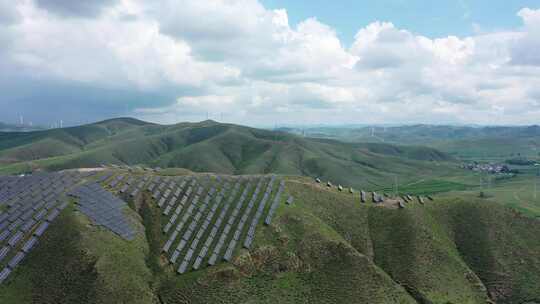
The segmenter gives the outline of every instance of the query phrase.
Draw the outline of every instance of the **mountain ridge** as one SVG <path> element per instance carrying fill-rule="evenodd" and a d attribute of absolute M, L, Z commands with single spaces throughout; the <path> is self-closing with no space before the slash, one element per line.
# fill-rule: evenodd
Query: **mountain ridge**
<path fill-rule="evenodd" d="M 452 157 L 435 149 L 418 146 L 399 146 L 386 144 L 360 143 L 354 144 L 322 139 L 306 138 L 287 133 L 228 124 L 224 124 L 209 120 L 196 123 L 180 123 L 172 125 L 160 125 L 122 118 L 71 128 L 25 133 L 0 133 L 0 164 L 9 170 L 32 167 L 53 170 L 82 167 L 95 167 L 105 163 L 135 165 L 139 164 L 160 167 L 180 167 L 199 172 L 205 171 L 229 174 L 275 173 L 319 177 L 347 185 L 379 185 L 396 174 L 407 180 L 408 171 L 415 171 L 421 175 L 429 176 L 455 171 Z"/>

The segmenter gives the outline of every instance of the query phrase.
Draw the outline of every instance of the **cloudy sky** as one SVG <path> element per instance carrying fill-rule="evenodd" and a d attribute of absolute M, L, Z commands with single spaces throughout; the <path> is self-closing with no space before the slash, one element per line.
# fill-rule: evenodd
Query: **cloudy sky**
<path fill-rule="evenodd" d="M 455 1 L 386 0 L 370 5 L 370 1 L 278 0 L 103 0 L 83 1 L 61 0 L 0 0 L 0 121 L 13 122 L 21 115 L 37 124 L 48 124 L 61 119 L 68 125 L 118 116 L 132 116 L 160 123 L 211 119 L 251 125 L 341 123 L 533 124 L 540 123 L 540 6 L 537 0 L 523 1 Z"/>

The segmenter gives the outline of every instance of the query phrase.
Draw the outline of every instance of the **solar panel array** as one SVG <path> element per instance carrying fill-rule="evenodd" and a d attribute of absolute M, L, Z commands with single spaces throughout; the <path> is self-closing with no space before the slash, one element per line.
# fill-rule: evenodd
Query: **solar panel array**
<path fill-rule="evenodd" d="M 16 267 L 34 247 L 51 224 L 68 204 L 66 193 L 75 198 L 78 210 L 87 216 L 94 224 L 103 226 L 126 240 L 134 239 L 135 233 L 128 218 L 124 213 L 127 206 L 126 200 L 142 197 L 140 193 L 147 191 L 161 210 L 163 222 L 162 230 L 166 237 L 162 251 L 178 273 L 184 273 L 192 269 L 196 270 L 206 266 L 232 260 L 235 250 L 241 247 L 250 248 L 254 240 L 256 229 L 263 219 L 266 225 L 270 225 L 284 192 L 284 181 L 277 183 L 277 177 L 230 177 L 203 175 L 177 177 L 152 176 L 105 170 L 90 182 L 82 183 L 83 179 L 98 172 L 79 173 L 72 172 L 37 174 L 24 177 L 0 176 L 0 207 L 5 206 L 5 211 L 0 211 L 0 283 L 4 282 Z M 290 195 L 286 202 L 291 205 L 294 199 Z"/>
<path fill-rule="evenodd" d="M 243 244 L 245 248 L 249 248 L 253 241 L 257 225 L 265 213 L 269 224 L 281 199 L 281 195 L 284 190 L 284 182 L 279 183 L 280 188 L 274 191 L 275 176 L 269 177 L 193 177 L 175 178 L 156 178 L 148 185 L 147 190 L 151 191 L 153 200 L 162 211 L 163 232 L 166 236 L 162 251 L 170 263 L 180 275 L 192 269 L 196 270 L 208 265 L 214 265 L 221 261 L 231 261 L 235 250 Z M 269 200 L 272 204 L 268 205 Z"/>
<path fill-rule="evenodd" d="M 23 177 L 7 176 L 0 176 L 0 206 L 7 206 L 6 210 L 0 213 L 0 284 L 4 282 L 19 264 L 38 242 L 41 236 L 68 205 L 63 194 L 68 189 L 77 183 L 83 178 L 93 174 L 89 173 L 82 174 L 73 172 L 66 173 L 41 173 Z"/>
<path fill-rule="evenodd" d="M 100 184 L 94 182 L 80 186 L 69 192 L 71 196 L 78 198 L 77 204 L 78 210 L 90 218 L 93 223 L 107 228 L 116 234 L 127 240 L 132 240 L 136 233 L 129 222 L 129 220 L 125 214 L 125 209 L 127 205 L 124 201 L 105 190 Z"/>

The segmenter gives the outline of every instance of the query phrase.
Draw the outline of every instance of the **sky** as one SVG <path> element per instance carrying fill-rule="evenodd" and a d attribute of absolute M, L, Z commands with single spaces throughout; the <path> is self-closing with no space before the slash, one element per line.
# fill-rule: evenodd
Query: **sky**
<path fill-rule="evenodd" d="M 105 0 L 83 1 L 59 0 L 0 0 L 0 121 L 8 122 L 25 121 L 48 126 L 55 124 L 73 125 L 121 116 L 130 116 L 158 123 L 173 123 L 209 119 L 246 125 L 375 124 L 463 124 L 508 125 L 538 124 L 540 120 L 540 5 L 537 0 L 507 1 L 464 0 L 446 1 L 390 0 L 379 1 L 269 0 Z"/>

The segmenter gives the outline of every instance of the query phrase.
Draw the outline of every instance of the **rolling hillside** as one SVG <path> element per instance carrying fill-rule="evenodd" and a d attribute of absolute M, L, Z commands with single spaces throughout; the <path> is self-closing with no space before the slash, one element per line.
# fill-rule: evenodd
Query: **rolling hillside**
<path fill-rule="evenodd" d="M 26 133 L 0 133 L 0 162 L 3 172 L 15 172 L 33 169 L 55 170 L 82 167 L 95 167 L 105 163 L 126 164 L 131 165 L 140 164 L 162 167 L 182 167 L 198 172 L 212 172 L 232 174 L 276 173 L 293 175 L 316 176 L 349 186 L 380 187 L 397 176 L 404 182 L 425 178 L 431 178 L 451 174 L 456 171 L 451 157 L 434 149 L 417 146 L 400 146 L 385 144 L 351 144 L 332 140 L 304 138 L 290 134 L 206 121 L 199 123 L 184 123 L 173 125 L 155 125 L 133 119 L 123 118 L 78 127 Z"/>
<path fill-rule="evenodd" d="M 379 127 L 362 127 L 358 128 L 350 127 L 314 127 L 303 131 L 309 136 L 320 138 L 328 138 L 351 142 L 369 142 L 428 146 L 450 154 L 457 157 L 471 159 L 478 158 L 499 160 L 519 155 L 538 158 L 540 150 L 540 126 L 501 126 L 483 127 L 461 126 L 427 125 L 411 125 L 407 126 Z M 288 129 L 289 132 L 298 133 L 297 129 Z"/>
<path fill-rule="evenodd" d="M 86 216 L 70 207 L 60 216 L 6 284 L 0 285 L 0 303 L 70 303 L 76 299 L 77 303 L 326 303 L 430 303 L 437 304 L 460 303 L 481 304 L 488 303 L 517 304 L 540 303 L 540 222 L 520 215 L 512 210 L 480 200 L 464 200 L 454 197 L 438 198 L 424 205 L 412 201 L 403 209 L 369 203 L 361 204 L 358 196 L 328 188 L 303 177 L 285 177 L 285 192 L 295 198 L 293 205 L 280 204 L 271 225 L 257 230 L 254 245 L 249 249 L 237 248 L 231 263 L 223 263 L 179 275 L 169 265 L 160 249 L 167 240 L 161 231 L 166 218 L 149 193 L 144 193 L 131 202 L 126 214 L 136 222 L 139 232 L 134 240 L 126 241 L 104 229 L 90 224 Z"/>

